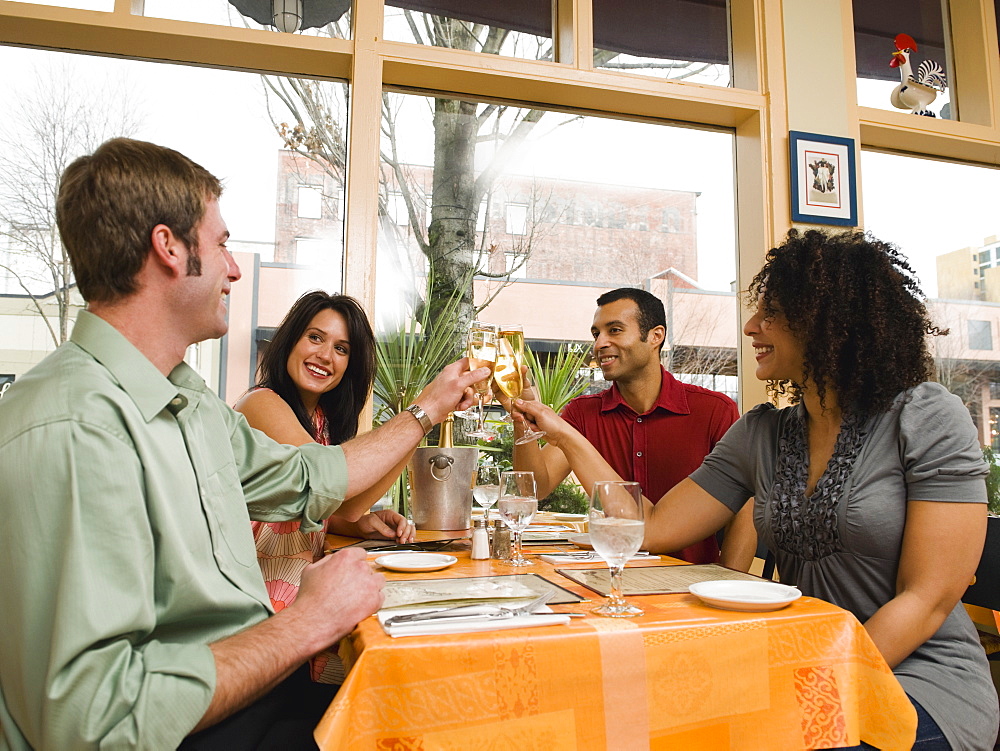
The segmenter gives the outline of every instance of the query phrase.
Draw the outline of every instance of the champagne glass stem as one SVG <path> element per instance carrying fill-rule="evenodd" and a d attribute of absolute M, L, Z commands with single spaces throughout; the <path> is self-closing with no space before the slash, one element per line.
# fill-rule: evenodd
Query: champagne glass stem
<path fill-rule="evenodd" d="M 484 407 L 485 395 L 477 392 L 478 410 L 478 422 L 477 433 L 481 434 L 485 434 L 485 416 Z"/>

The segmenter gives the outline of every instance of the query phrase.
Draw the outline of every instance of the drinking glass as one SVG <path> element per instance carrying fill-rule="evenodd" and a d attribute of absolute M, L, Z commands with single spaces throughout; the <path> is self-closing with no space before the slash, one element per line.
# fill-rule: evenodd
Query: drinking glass
<path fill-rule="evenodd" d="M 536 486 L 533 471 L 509 471 L 501 473 L 498 508 L 501 518 L 512 533 L 512 557 L 502 564 L 513 566 L 530 566 L 534 564 L 523 557 L 521 545 L 521 534 L 530 524 L 537 510 Z"/>
<path fill-rule="evenodd" d="M 489 367 L 491 373 L 487 378 L 475 384 L 476 393 L 478 404 L 478 417 L 476 430 L 470 431 L 467 435 L 477 438 L 489 438 L 494 434 L 486 429 L 484 404 L 486 396 L 489 392 L 489 383 L 497 358 L 497 329 L 495 325 L 477 321 L 472 321 L 468 335 L 467 346 L 470 371 L 483 367 Z"/>
<path fill-rule="evenodd" d="M 479 465 L 474 478 L 473 491 L 473 498 L 484 510 L 484 518 L 488 523 L 490 509 L 498 500 L 500 489 L 500 469 L 496 465 Z"/>
<path fill-rule="evenodd" d="M 521 373 L 524 362 L 524 337 L 522 325 L 508 324 L 500 327 L 497 348 L 497 361 L 494 373 L 494 381 L 503 393 L 513 400 L 519 398 L 524 390 L 526 373 Z M 514 441 L 518 445 L 528 443 L 544 436 L 545 432 L 526 427 L 524 434 Z"/>
<path fill-rule="evenodd" d="M 643 614 L 642 610 L 628 603 L 622 595 L 622 575 L 625 564 L 641 547 L 644 535 L 643 504 L 640 486 L 637 482 L 608 481 L 595 482 L 589 508 L 589 537 L 594 549 L 609 565 L 611 578 L 611 592 L 606 602 L 592 611 L 597 614 L 612 617 L 630 617 Z"/>

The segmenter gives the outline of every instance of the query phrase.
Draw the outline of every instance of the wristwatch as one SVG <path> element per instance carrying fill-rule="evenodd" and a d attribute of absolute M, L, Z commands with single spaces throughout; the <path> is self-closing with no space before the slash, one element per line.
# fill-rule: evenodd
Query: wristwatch
<path fill-rule="evenodd" d="M 409 412 L 416 418 L 424 432 L 425 436 L 433 429 L 434 424 L 430 417 L 426 413 L 418 404 L 414 403 L 407 407 L 405 411 Z"/>

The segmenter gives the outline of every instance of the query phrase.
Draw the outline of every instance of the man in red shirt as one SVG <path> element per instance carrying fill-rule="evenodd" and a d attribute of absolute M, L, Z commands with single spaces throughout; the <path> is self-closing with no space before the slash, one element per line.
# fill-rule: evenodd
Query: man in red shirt
<path fill-rule="evenodd" d="M 619 288 L 600 296 L 591 331 L 594 338 L 594 351 L 606 380 L 613 382 L 612 387 L 598 394 L 578 397 L 565 406 L 561 416 L 589 440 L 622 478 L 639 482 L 645 496 L 654 502 L 697 468 L 739 415 L 736 403 L 724 394 L 678 381 L 660 365 L 660 351 L 665 340 L 666 324 L 663 303 L 651 293 L 635 288 Z M 747 504 L 727 527 L 721 554 L 714 535 L 673 555 L 693 563 L 720 562 L 735 569 L 748 570 L 756 549 L 756 535 L 752 522 L 752 504 Z M 540 499 L 548 494 L 570 473 L 570 465 L 559 447 L 534 442 L 514 447 L 514 468 L 534 471 Z M 517 434 L 523 432 L 523 424 L 515 420 Z"/>

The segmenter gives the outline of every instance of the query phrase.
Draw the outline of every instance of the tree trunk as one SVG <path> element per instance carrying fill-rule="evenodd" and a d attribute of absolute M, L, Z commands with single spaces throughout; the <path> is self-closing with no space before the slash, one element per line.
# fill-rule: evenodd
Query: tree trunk
<path fill-rule="evenodd" d="M 472 277 L 475 245 L 476 216 L 480 200 L 475 183 L 475 153 L 478 136 L 477 104 L 453 99 L 436 99 L 434 119 L 434 171 L 432 192 L 431 219 L 428 229 L 427 253 L 430 262 L 431 286 L 428 303 L 431 307 L 431 328 L 445 327 L 453 331 L 457 351 L 464 347 L 465 333 L 473 315 Z M 455 293 L 461 296 L 458 313 L 449 320 L 440 320 L 439 313 Z"/>

